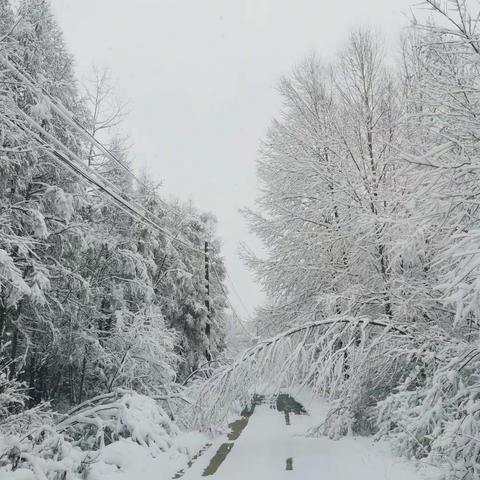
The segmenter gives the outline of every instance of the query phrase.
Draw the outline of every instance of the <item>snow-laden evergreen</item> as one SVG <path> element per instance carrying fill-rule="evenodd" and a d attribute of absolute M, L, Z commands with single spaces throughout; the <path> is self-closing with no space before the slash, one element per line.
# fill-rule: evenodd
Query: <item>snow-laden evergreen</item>
<path fill-rule="evenodd" d="M 73 71 L 73 60 L 66 48 L 59 28 L 45 0 L 21 0 L 14 10 L 7 0 L 0 1 L 0 139 L 0 431 L 1 440 L 0 465 L 7 470 L 33 469 L 37 478 L 56 478 L 63 473 L 79 478 L 88 466 L 88 453 L 122 437 L 160 452 L 170 448 L 178 430 L 171 419 L 175 382 L 181 382 L 204 361 L 217 356 L 224 346 L 224 269 L 214 217 L 176 201 L 164 202 L 145 172 L 136 182 L 129 173 L 131 152 L 118 127 L 123 114 L 111 92 L 106 77 L 99 76 L 83 90 L 77 84 Z M 107 181 L 110 189 L 156 219 L 160 232 L 140 222 L 108 199 L 104 192 L 66 166 L 65 158 L 85 170 L 92 178 Z M 217 274 L 210 285 L 209 310 L 205 302 L 205 257 L 202 253 L 206 240 L 210 246 L 210 264 Z M 111 156 L 82 133 L 83 129 L 105 145 Z M 98 397 L 104 400 L 88 409 L 83 402 Z M 73 406 L 82 405 L 76 414 L 68 412 Z"/>

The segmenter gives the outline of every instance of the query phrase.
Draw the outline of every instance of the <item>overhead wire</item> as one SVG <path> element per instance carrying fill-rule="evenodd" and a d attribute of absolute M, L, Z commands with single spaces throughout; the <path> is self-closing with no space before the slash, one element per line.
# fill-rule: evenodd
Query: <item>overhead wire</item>
<path fill-rule="evenodd" d="M 229 282 L 232 288 L 232 291 L 236 297 L 239 303 L 242 307 L 246 315 L 248 320 L 252 322 L 253 318 L 248 309 L 236 286 L 227 270 L 225 270 L 225 274 L 226 278 Z M 213 252 L 215 252 L 215 248 L 212 248 Z"/>
<path fill-rule="evenodd" d="M 71 126 L 75 128 L 88 142 L 96 146 L 109 158 L 127 172 L 129 176 L 135 180 L 138 184 L 146 189 L 149 188 L 147 184 L 141 180 L 116 156 L 90 132 L 79 122 L 75 118 L 75 114 L 67 109 L 60 100 L 56 99 L 42 86 L 30 77 L 28 73 L 21 69 L 17 64 L 0 54 L 0 61 L 23 82 L 37 93 L 41 93 L 45 99 L 45 95 L 49 103 L 53 110 Z M 176 212 L 164 201 L 158 197 L 157 198 L 165 209 L 164 213 L 168 215 L 172 215 L 178 218 L 187 216 L 191 221 L 200 222 L 199 217 L 184 211 L 180 212 Z M 180 224 L 185 223 L 185 218 L 182 218 Z"/>
<path fill-rule="evenodd" d="M 19 114 L 28 122 L 32 123 L 36 130 L 47 136 L 53 143 L 70 155 L 77 161 L 82 164 L 83 168 L 88 170 L 97 177 L 102 179 L 111 189 L 116 190 L 119 195 L 123 197 L 123 192 L 120 191 L 118 187 L 100 175 L 100 173 L 92 169 L 67 147 L 55 137 L 48 132 L 31 117 L 17 106 L 16 107 Z M 19 75 L 20 80 L 29 82 L 29 86 L 38 92 L 41 87 L 37 87 L 29 81 L 27 77 L 17 70 L 12 66 L 8 67 Z M 61 112 L 61 117 L 70 124 L 72 121 L 70 117 L 72 114 L 68 112 Z M 137 208 L 143 211 L 145 215 L 156 216 L 155 214 L 141 205 L 137 205 Z M 134 174 L 121 162 L 113 156 L 111 157 L 132 175 L 136 178 Z M 1 54 L 0 56 L 0 60 L 7 65 L 11 65 Z M 51 107 L 55 105 L 53 99 L 48 103 Z M 108 149 L 102 145 L 102 146 L 108 153 Z M 91 138 L 96 141 L 96 139 L 92 136 Z M 144 183 L 141 184 L 148 188 Z"/>
<path fill-rule="evenodd" d="M 68 157 L 57 151 L 51 151 L 37 136 L 37 142 L 48 154 L 52 158 L 63 163 L 78 176 L 87 181 L 94 184 L 101 192 L 115 202 L 126 213 L 163 234 L 170 239 L 204 256 L 204 251 L 197 248 L 191 244 L 178 238 L 180 230 L 175 235 L 160 226 L 149 218 L 148 215 L 155 216 L 152 212 L 141 206 L 136 205 L 126 200 L 116 186 L 86 165 L 78 156 L 46 130 L 27 114 L 17 107 L 19 114 L 38 131 L 44 135 L 66 154 L 72 156 L 79 165 L 74 165 Z M 98 148 L 110 159 L 124 170 L 132 178 L 143 187 L 148 188 L 128 167 L 111 152 L 83 126 L 74 118 L 74 114 L 66 109 L 64 105 L 30 77 L 16 65 L 0 54 L 0 60 L 11 72 L 43 98 L 47 97 L 47 101 L 51 109 L 71 126 L 87 141 Z M 251 336 L 230 300 L 229 296 L 224 287 L 216 270 L 212 264 L 212 269 L 231 308 L 233 314 L 247 334 Z M 227 271 L 226 275 L 232 287 L 233 291 L 249 318 L 252 318 L 231 277 Z M 183 212 L 195 221 L 199 221 L 198 217 Z M 181 215 L 169 209 L 167 213 L 172 213 L 177 216 Z M 95 180 L 92 175 L 98 178 L 104 185 Z M 137 209 L 143 210 L 145 214 L 140 213 Z"/>
<path fill-rule="evenodd" d="M 60 148 L 64 153 L 56 149 L 52 150 L 40 137 L 31 130 L 26 131 L 25 128 L 5 117 L 5 121 L 11 126 L 16 126 L 33 138 L 36 142 L 47 154 L 52 159 L 67 166 L 73 172 L 95 186 L 105 197 L 105 195 L 119 205 L 125 213 L 158 231 L 171 240 L 203 255 L 203 251 L 188 243 L 181 239 L 177 238 L 146 215 L 136 209 L 136 205 L 128 201 L 113 190 L 109 188 L 109 182 L 100 175 L 85 169 L 85 165 L 77 155 L 72 152 L 24 112 L 19 110 L 24 120 Z M 70 160 L 67 155 L 70 155 L 75 161 Z"/>
<path fill-rule="evenodd" d="M 231 286 L 234 293 L 247 316 L 248 319 L 251 320 L 252 316 L 247 307 L 240 294 L 233 281 L 233 280 L 227 270 L 225 273 L 228 280 Z"/>
<path fill-rule="evenodd" d="M 244 331 L 249 337 L 251 340 L 254 336 L 247 328 L 236 310 L 229 297 L 228 293 L 225 288 L 215 267 L 212 263 L 211 265 L 212 270 L 217 280 L 218 284 L 228 303 L 232 312 L 233 317 L 235 318 Z"/>
<path fill-rule="evenodd" d="M 139 179 L 131 169 L 114 154 L 101 142 L 79 122 L 75 119 L 75 115 L 66 108 L 61 101 L 53 97 L 44 87 L 34 80 L 30 78 L 29 74 L 23 70 L 12 61 L 0 54 L 0 61 L 13 73 L 22 81 L 36 92 L 42 94 L 45 99 L 45 96 L 53 111 L 62 118 L 82 136 L 87 141 L 98 148 L 111 160 L 118 165 L 134 180 L 142 187 L 148 188 L 145 182 Z M 166 206 L 165 202 L 161 202 Z M 173 214 L 180 215 L 175 213 Z"/>
<path fill-rule="evenodd" d="M 77 163 L 73 162 L 65 155 L 57 150 L 53 149 L 47 144 L 36 134 L 32 131 L 18 124 L 13 122 L 7 118 L 3 118 L 6 124 L 13 128 L 17 128 L 22 131 L 34 140 L 40 149 L 50 158 L 56 162 L 66 167 L 78 177 L 82 180 L 87 180 L 88 184 L 93 184 L 101 193 L 104 197 L 105 195 L 111 200 L 113 200 L 120 209 L 142 223 L 148 226 L 158 230 L 158 226 L 149 219 L 133 209 L 128 203 L 111 191 L 82 169 Z M 159 231 L 164 234 L 169 233 L 162 230 Z"/>

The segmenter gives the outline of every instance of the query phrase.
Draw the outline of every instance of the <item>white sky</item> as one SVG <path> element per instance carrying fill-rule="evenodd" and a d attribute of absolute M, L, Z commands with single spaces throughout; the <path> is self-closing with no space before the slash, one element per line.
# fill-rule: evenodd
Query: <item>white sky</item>
<path fill-rule="evenodd" d="M 165 196 L 172 194 L 184 200 L 191 199 L 200 208 L 217 214 L 227 267 L 240 294 L 250 310 L 262 300 L 262 295 L 252 276 L 237 256 L 238 244 L 243 241 L 257 250 L 256 240 L 250 236 L 238 209 L 252 204 L 256 193 L 255 160 L 259 141 L 264 135 L 271 119 L 278 113 L 279 101 L 275 88 L 279 78 L 311 51 L 327 58 L 338 50 L 347 37 L 349 30 L 357 26 L 377 26 L 391 39 L 395 38 L 401 26 L 406 25 L 412 0 L 52 0 L 54 11 L 64 31 L 67 45 L 75 57 L 79 76 L 86 76 L 94 63 L 109 68 L 119 96 L 130 104 L 126 128 L 134 145 L 133 152 L 135 168 L 146 166 L 156 180 L 162 181 Z"/>

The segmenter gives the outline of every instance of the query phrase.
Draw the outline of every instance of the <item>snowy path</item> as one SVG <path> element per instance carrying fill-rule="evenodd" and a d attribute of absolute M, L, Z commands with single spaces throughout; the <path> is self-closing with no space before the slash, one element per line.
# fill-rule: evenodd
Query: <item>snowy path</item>
<path fill-rule="evenodd" d="M 419 473 L 414 466 L 390 454 L 385 446 L 374 443 L 368 438 L 346 438 L 339 441 L 333 441 L 326 438 L 307 438 L 300 435 L 312 424 L 312 420 L 320 419 L 325 409 L 318 405 L 313 406 L 305 404 L 312 416 L 290 414 L 290 425 L 286 425 L 285 414 L 265 405 L 257 406 L 240 436 L 234 441 L 224 440 L 224 444 L 217 443 L 207 450 L 181 478 L 185 480 L 197 480 L 201 478 L 210 478 L 214 480 L 284 480 L 352 480 L 421 480 L 437 477 L 431 472 L 428 477 Z M 219 447 L 229 452 L 215 473 L 203 476 L 212 469 L 212 461 Z"/>

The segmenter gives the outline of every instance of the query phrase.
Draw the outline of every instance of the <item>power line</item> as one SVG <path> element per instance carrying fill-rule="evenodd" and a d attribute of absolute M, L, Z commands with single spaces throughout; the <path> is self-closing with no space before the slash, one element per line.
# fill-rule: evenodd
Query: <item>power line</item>
<path fill-rule="evenodd" d="M 85 165 L 77 155 L 72 152 L 36 122 L 19 109 L 24 119 L 32 126 L 65 152 L 63 154 L 57 150 L 51 150 L 43 141 L 39 136 L 30 130 L 27 131 L 21 126 L 4 116 L 5 121 L 11 126 L 19 128 L 25 133 L 35 139 L 38 145 L 44 149 L 48 156 L 57 162 L 65 165 L 78 176 L 92 184 L 103 194 L 120 206 L 125 213 L 160 232 L 170 239 L 194 251 L 203 255 L 203 251 L 186 242 L 175 237 L 171 233 L 137 210 L 135 205 L 126 200 L 117 193 L 109 189 L 109 182 L 100 175 L 95 172 L 89 171 L 85 169 Z M 65 155 L 70 155 L 75 161 L 74 163 Z M 99 180 L 95 180 L 94 175 L 98 177 Z"/>
<path fill-rule="evenodd" d="M 109 158 L 118 165 L 133 179 L 144 188 L 148 189 L 148 186 L 141 180 L 115 155 L 97 139 L 82 125 L 75 119 L 75 115 L 64 106 L 60 100 L 54 98 L 45 88 L 29 77 L 29 75 L 17 65 L 0 54 L 0 61 L 21 80 L 43 98 L 47 97 L 47 100 L 50 106 L 55 112 L 81 135 L 85 139 L 90 143 L 94 145 L 98 148 Z M 181 216 L 175 212 L 169 211 L 178 217 Z M 160 200 L 166 208 L 166 203 Z"/>
<path fill-rule="evenodd" d="M 52 95 L 30 77 L 27 73 L 11 62 L 2 55 L 0 55 L 0 60 L 24 82 L 36 91 L 48 97 L 49 103 L 53 110 L 71 126 L 91 143 L 97 146 L 106 155 L 123 169 L 137 182 L 145 188 L 149 187 L 143 182 L 120 160 L 111 152 L 82 125 L 74 119 L 74 114 L 67 109 L 59 100 L 52 97 Z M 232 290 L 239 301 L 248 317 L 251 318 L 251 315 L 236 288 L 230 275 L 226 272 L 227 277 L 232 287 Z M 118 190 L 116 186 L 106 180 L 102 176 L 102 180 L 107 182 L 110 187 Z M 190 214 L 185 214 L 192 219 L 198 222 L 198 218 Z M 141 206 L 141 209 L 152 215 L 152 213 Z M 177 216 L 181 215 L 171 211 L 168 212 Z M 97 176 L 101 176 L 93 170 L 91 171 Z M 179 231 L 174 237 L 177 241 Z M 56 141 L 55 137 L 51 136 L 52 141 Z M 22 115 L 27 116 L 24 112 L 20 110 Z"/>
<path fill-rule="evenodd" d="M 81 168 L 85 166 L 76 155 L 47 132 L 26 114 L 22 111 L 22 116 L 50 139 L 56 144 L 61 144 L 63 148 L 73 155 L 77 162 L 72 162 L 68 157 L 57 150 L 53 150 L 36 134 L 30 130 L 26 130 L 23 126 L 16 124 L 6 117 L 3 118 L 7 124 L 14 128 L 16 127 L 35 140 L 37 144 L 41 147 L 50 158 L 56 162 L 64 165 L 80 179 L 94 185 L 100 192 L 104 196 L 115 203 L 122 211 L 143 224 L 153 228 L 160 232 L 169 238 L 200 254 L 205 255 L 204 251 L 197 249 L 190 244 L 184 242 L 171 234 L 147 217 L 143 215 L 122 198 L 97 181 L 93 176 Z M 253 335 L 249 332 L 232 303 L 226 290 L 214 265 L 211 264 L 212 270 L 227 301 L 234 317 L 248 336 L 253 339 Z M 236 290 L 231 277 L 229 277 L 233 288 Z M 243 302 L 237 292 L 238 298 Z"/>
<path fill-rule="evenodd" d="M 180 230 L 174 235 L 150 219 L 147 215 L 156 216 L 142 206 L 133 204 L 122 197 L 122 192 L 114 185 L 97 172 L 87 166 L 80 158 L 61 142 L 48 132 L 33 119 L 17 106 L 18 111 L 26 121 L 71 157 L 79 164 L 73 164 L 69 158 L 56 150 L 52 152 L 37 135 L 33 135 L 37 142 L 47 153 L 51 158 L 64 164 L 79 177 L 94 185 L 101 193 L 119 206 L 125 213 L 160 232 L 172 240 L 202 255 L 205 253 L 191 244 L 179 239 Z M 147 185 L 143 182 L 123 163 L 74 118 L 74 114 L 68 110 L 59 100 L 54 98 L 41 86 L 29 77 L 29 75 L 0 54 L 0 61 L 22 81 L 44 99 L 46 97 L 51 109 L 72 127 L 84 138 L 99 149 L 109 158 L 122 168 L 132 178 L 143 187 L 148 189 Z M 232 312 L 248 335 L 251 336 L 233 306 L 213 264 L 212 269 L 231 308 Z M 226 273 L 233 290 L 249 319 L 251 316 L 227 271 Z M 198 222 L 199 218 L 185 212 L 185 215 Z M 177 216 L 182 215 L 167 209 L 168 213 L 172 213 Z M 104 185 L 95 180 L 92 175 L 96 176 Z M 147 214 L 139 213 L 138 208 Z M 108 187 L 115 191 L 112 192 Z M 7 119 L 9 123 L 14 124 Z M 25 130 L 17 125 L 20 129 Z"/>
<path fill-rule="evenodd" d="M 247 328 L 244 323 L 241 319 L 232 303 L 224 286 L 222 282 L 216 269 L 213 264 L 211 264 L 212 270 L 224 295 L 232 311 L 232 313 L 234 317 L 238 322 L 247 335 L 252 339 L 254 337 L 250 331 Z"/>
<path fill-rule="evenodd" d="M 143 224 L 159 231 L 166 236 L 175 241 L 204 256 L 205 252 L 198 249 L 174 237 L 168 232 L 148 218 L 136 210 L 126 201 L 100 183 L 87 172 L 82 169 L 83 164 L 78 162 L 74 163 L 68 157 L 57 150 L 52 151 L 47 144 L 45 144 L 39 136 L 30 130 L 27 130 L 21 126 L 4 117 L 5 122 L 12 127 L 16 127 L 35 140 L 40 147 L 44 150 L 46 154 L 56 162 L 64 165 L 78 177 L 82 180 L 94 185 L 101 193 L 105 197 L 114 202 L 122 211 Z M 253 339 L 253 335 L 249 332 L 232 303 L 215 267 L 211 263 L 211 268 L 226 299 L 232 311 L 233 316 L 238 322 L 249 337 Z M 31 119 L 31 123 L 35 124 L 45 133 L 50 137 L 52 136 L 46 132 Z M 230 277 L 231 283 L 234 289 L 235 287 Z"/>
<path fill-rule="evenodd" d="M 194 247 L 178 239 L 133 208 L 130 204 L 100 183 L 87 172 L 82 169 L 83 164 L 75 163 L 71 161 L 68 157 L 57 150 L 53 150 L 46 144 L 42 140 L 39 136 L 30 130 L 26 130 L 23 126 L 16 124 L 6 117 L 4 117 L 4 121 L 12 128 L 18 128 L 30 137 L 34 139 L 39 146 L 52 160 L 65 166 L 78 177 L 82 180 L 94 185 L 100 191 L 102 195 L 115 203 L 122 211 L 143 224 L 159 231 L 166 236 L 175 241 L 198 253 L 205 254 L 205 252 Z M 212 263 L 211 268 L 226 299 L 232 311 L 233 315 L 250 338 L 254 338 L 244 324 L 230 300 L 216 269 Z M 32 123 L 37 123 L 32 120 Z"/>
<path fill-rule="evenodd" d="M 80 133 L 90 143 L 94 144 L 104 152 L 109 158 L 120 166 L 132 178 L 141 186 L 148 190 L 149 186 L 141 180 L 117 157 L 103 144 L 97 139 L 79 122 L 75 118 L 75 114 L 67 109 L 60 100 L 53 97 L 44 87 L 40 85 L 15 63 L 4 56 L 0 54 L 0 61 L 21 80 L 38 94 L 42 95 L 42 98 L 48 97 L 47 100 L 52 109 L 72 127 Z M 180 224 L 176 229 L 179 230 L 175 237 L 178 237 L 180 226 L 184 224 L 188 218 L 192 221 L 201 223 L 199 217 L 188 212 L 176 212 L 162 199 L 157 197 L 165 209 L 166 213 L 181 219 Z M 151 214 L 148 210 L 144 210 Z"/>
<path fill-rule="evenodd" d="M 226 276 L 229 281 L 233 291 L 243 309 L 250 320 L 252 319 L 252 316 L 247 308 L 245 303 L 239 293 L 230 275 L 227 270 L 225 272 Z"/>
<path fill-rule="evenodd" d="M 90 143 L 94 144 L 104 152 L 109 158 L 120 166 L 124 170 L 140 185 L 146 189 L 150 188 L 146 184 L 139 179 L 132 171 L 97 139 L 80 123 L 75 118 L 75 114 L 68 110 L 59 99 L 54 98 L 47 90 L 36 81 L 31 78 L 28 73 L 21 69 L 17 64 L 0 54 L 0 61 L 21 80 L 43 98 L 48 97 L 47 100 L 51 108 L 72 127 L 80 133 Z M 158 199 L 163 205 L 167 214 L 171 214 L 178 218 L 187 217 L 196 222 L 200 222 L 200 219 L 196 216 L 186 212 L 177 213 L 166 204 L 162 199 Z M 180 224 L 184 223 L 185 219 L 181 220 Z M 149 214 L 153 214 L 145 209 Z"/>
<path fill-rule="evenodd" d="M 146 187 L 146 184 L 136 177 L 134 173 L 121 161 L 100 142 L 83 126 L 74 118 L 74 114 L 67 109 L 58 99 L 53 98 L 47 90 L 37 82 L 30 78 L 28 74 L 15 64 L 10 61 L 2 55 L 0 55 L 0 59 L 4 64 L 11 71 L 22 81 L 35 91 L 47 97 L 51 108 L 67 122 L 72 127 L 91 143 L 99 148 L 112 160 L 116 163 L 135 180 L 141 185 Z"/>
<path fill-rule="evenodd" d="M 252 321 L 252 316 L 249 311 L 239 292 L 234 283 L 233 280 L 228 272 L 228 270 L 225 270 L 225 274 L 232 288 L 233 293 L 234 293 L 243 309 L 246 314 L 248 319 Z M 212 248 L 213 251 L 215 251 L 215 248 Z"/>
<path fill-rule="evenodd" d="M 125 207 L 127 200 L 122 197 L 122 193 L 116 186 L 86 165 L 81 159 L 66 146 L 55 137 L 48 132 L 32 118 L 15 105 L 17 111 L 23 118 L 26 121 L 38 131 L 48 138 L 53 143 L 76 161 L 80 165 L 85 169 L 98 178 L 105 184 L 117 193 L 112 196 L 112 192 L 103 185 L 101 188 L 117 201 L 118 202 L 121 198 Z M 166 236 L 175 241 L 198 253 L 202 253 L 201 250 L 182 240 L 178 239 L 178 235 L 175 236 L 147 218 L 150 215 L 156 217 L 154 214 L 142 206 L 136 205 L 137 209 L 129 205 L 127 210 L 134 212 L 142 218 L 148 220 L 151 226 L 162 232 Z M 18 73 L 22 81 L 29 80 L 19 72 Z M 5 61 L 4 57 L 0 54 L 0 59 L 10 65 L 8 61 Z M 145 212 L 144 214 L 138 213 L 138 207 Z M 64 113 L 61 118 L 65 118 Z M 96 182 L 97 188 L 100 186 Z M 9 66 L 10 69 L 15 68 Z M 31 88 L 35 88 L 33 84 Z"/>

